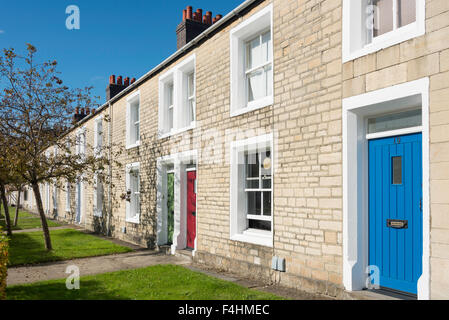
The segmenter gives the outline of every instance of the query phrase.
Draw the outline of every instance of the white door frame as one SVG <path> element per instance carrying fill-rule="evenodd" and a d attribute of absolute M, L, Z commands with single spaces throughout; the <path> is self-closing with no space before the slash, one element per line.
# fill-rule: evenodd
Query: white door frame
<path fill-rule="evenodd" d="M 167 196 L 167 166 L 174 165 L 174 228 L 173 243 L 171 247 L 171 253 L 175 254 L 176 250 L 181 249 L 185 249 L 187 244 L 187 180 L 186 167 L 190 162 L 194 162 L 197 168 L 198 165 L 197 150 L 193 150 L 184 152 L 158 158 L 157 163 L 157 245 L 165 245 L 167 241 L 167 212 L 165 203 Z M 195 255 L 197 248 L 197 239 L 196 237 L 194 249 L 191 255 Z M 198 222 L 195 227 L 198 228 Z"/>
<path fill-rule="evenodd" d="M 77 181 L 76 186 L 76 202 L 75 219 L 75 223 L 80 224 L 82 223 L 83 213 L 83 198 L 84 194 L 83 187 L 83 182 L 81 181 Z M 78 210 L 79 212 L 79 222 L 78 219 Z"/>
<path fill-rule="evenodd" d="M 422 275 L 418 281 L 418 300 L 430 299 L 430 243 L 429 164 L 429 77 L 348 98 L 343 99 L 343 282 L 346 290 L 351 291 L 361 290 L 366 287 L 368 260 L 368 144 L 366 117 L 404 110 L 414 107 L 421 106 L 422 112 L 422 146 L 423 168 L 423 248 Z"/>

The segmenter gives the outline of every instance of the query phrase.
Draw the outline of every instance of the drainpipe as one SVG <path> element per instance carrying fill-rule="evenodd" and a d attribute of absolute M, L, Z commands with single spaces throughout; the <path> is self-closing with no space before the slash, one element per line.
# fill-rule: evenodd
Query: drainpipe
<path fill-rule="evenodd" d="M 106 222 L 106 235 L 110 237 L 110 222 L 112 214 L 112 188 L 111 184 L 112 178 L 112 165 L 111 167 L 112 153 L 111 149 L 112 141 L 112 105 L 109 101 L 108 106 L 109 104 L 109 113 L 108 134 L 108 143 L 109 147 L 108 156 L 109 163 L 108 172 L 109 177 L 108 192 L 108 210 Z"/>

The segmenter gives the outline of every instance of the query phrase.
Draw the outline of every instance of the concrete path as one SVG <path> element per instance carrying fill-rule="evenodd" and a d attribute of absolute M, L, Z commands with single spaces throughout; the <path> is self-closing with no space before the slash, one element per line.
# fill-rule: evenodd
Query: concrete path
<path fill-rule="evenodd" d="M 22 233 L 35 232 L 42 231 L 42 227 L 40 228 L 25 229 L 21 230 L 12 230 L 13 233 Z M 64 225 L 66 226 L 50 227 L 49 228 L 50 231 L 53 230 L 72 229 L 76 229 L 72 226 Z"/>
<path fill-rule="evenodd" d="M 69 275 L 65 273 L 68 266 L 75 265 L 80 268 L 80 276 L 91 275 L 145 267 L 161 264 L 166 264 L 189 265 L 191 260 L 181 256 L 170 256 L 153 251 L 147 250 L 143 250 L 135 252 L 113 255 L 87 258 L 56 262 L 41 264 L 33 266 L 17 267 L 8 268 L 7 285 L 16 285 L 56 279 L 64 279 Z"/>

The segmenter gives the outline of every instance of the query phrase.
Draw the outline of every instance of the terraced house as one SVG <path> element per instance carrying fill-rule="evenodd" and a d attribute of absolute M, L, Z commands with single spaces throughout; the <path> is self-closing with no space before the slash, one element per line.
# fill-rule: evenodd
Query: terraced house
<path fill-rule="evenodd" d="M 224 17 L 187 8 L 177 29 L 178 51 L 136 81 L 112 76 L 108 88 L 108 101 L 93 114 L 80 115 L 71 133 L 80 135 L 79 152 L 92 152 L 83 147 L 85 140 L 98 147 L 113 143 L 125 149 L 118 160 L 124 165 L 107 169 L 115 183 L 103 187 L 100 182 L 70 186 L 70 192 L 59 191 L 50 184 L 43 186 L 45 204 L 49 214 L 116 237 L 152 248 L 167 248 L 171 254 L 186 250 L 199 263 L 296 288 L 344 298 L 373 284 L 426 299 L 449 298 L 449 165 L 449 2 L 445 0 L 248 0 Z M 28 190 L 26 205 L 33 210 L 32 198 Z"/>

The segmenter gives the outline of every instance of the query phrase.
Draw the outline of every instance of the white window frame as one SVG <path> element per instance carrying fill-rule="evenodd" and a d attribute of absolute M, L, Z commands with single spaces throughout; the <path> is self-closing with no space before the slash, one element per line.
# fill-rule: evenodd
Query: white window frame
<path fill-rule="evenodd" d="M 138 212 L 133 216 L 135 217 L 131 217 L 131 203 L 130 201 L 126 201 L 126 222 L 137 224 L 141 223 L 140 222 L 141 205 L 140 196 L 140 184 L 141 186 L 140 180 L 141 174 L 140 167 L 140 163 L 131 163 L 133 164 L 128 164 L 126 167 L 126 191 L 130 190 L 131 186 L 131 172 L 136 171 L 138 171 L 139 179 L 139 189 L 135 194 L 139 195 L 139 201 L 137 205 Z M 131 194 L 132 198 L 133 194 Z"/>
<path fill-rule="evenodd" d="M 187 131 L 196 128 L 196 55 L 193 54 L 159 77 L 159 138 L 161 139 Z M 188 92 L 188 75 L 192 73 L 194 76 L 194 95 L 189 97 Z M 192 98 L 194 102 L 194 111 L 193 118 L 190 123 L 186 123 L 186 119 L 189 115 L 189 102 Z M 173 84 L 173 105 L 171 106 L 167 105 L 168 95 L 167 87 Z M 172 128 L 168 129 L 168 108 L 173 107 L 173 124 Z"/>
<path fill-rule="evenodd" d="M 246 58 L 246 45 L 247 41 L 255 38 L 270 29 L 272 46 L 271 47 L 271 63 L 273 75 L 274 75 L 274 67 L 273 11 L 273 5 L 270 4 L 241 23 L 230 31 L 230 37 L 231 73 L 231 101 L 230 116 L 233 117 L 265 107 L 274 104 L 274 80 L 269 84 L 271 87 L 271 94 L 263 98 L 254 101 L 248 102 L 247 91 Z"/>
<path fill-rule="evenodd" d="M 273 133 L 238 141 L 231 142 L 230 163 L 230 174 L 231 178 L 230 189 L 230 239 L 234 241 L 238 241 L 250 243 L 269 247 L 273 247 L 274 209 L 273 195 L 274 195 L 275 155 L 273 141 Z M 271 223 L 271 231 L 267 231 L 256 229 L 247 229 L 247 219 L 246 204 L 241 201 L 242 194 L 245 192 L 245 187 L 246 177 L 239 172 L 239 165 L 243 160 L 243 154 L 247 151 L 253 151 L 265 148 L 270 147 L 272 172 L 271 203 L 271 216 L 269 220 Z"/>
<path fill-rule="evenodd" d="M 425 0 L 416 0 L 416 21 L 412 23 L 381 35 L 373 39 L 368 39 L 369 31 L 364 24 L 367 22 L 362 16 L 364 14 L 370 14 L 363 9 L 368 5 L 370 0 L 343 0 L 343 46 L 342 44 L 343 63 L 350 61 L 355 59 L 381 50 L 411 39 L 425 34 Z"/>
<path fill-rule="evenodd" d="M 141 142 L 141 133 L 140 129 L 141 113 L 141 107 L 140 90 L 138 90 L 126 98 L 127 103 L 126 116 L 126 150 L 131 149 L 140 146 Z M 139 121 L 135 123 L 131 123 L 131 114 L 133 105 L 138 101 L 139 111 Z M 139 137 L 135 141 L 131 141 L 132 132 L 136 126 L 139 126 Z"/>
<path fill-rule="evenodd" d="M 69 181 L 66 181 L 66 212 L 71 212 L 71 185 Z"/>
<path fill-rule="evenodd" d="M 98 158 L 102 156 L 102 151 L 104 140 L 103 115 L 99 116 L 99 117 L 95 118 L 94 127 L 94 156 Z M 101 130 L 99 129 L 101 126 Z"/>
<path fill-rule="evenodd" d="M 96 172 L 94 176 L 94 183 L 93 204 L 93 208 L 94 216 L 98 217 L 102 217 L 103 208 L 104 202 L 104 190 L 103 183 L 100 181 L 99 183 L 99 175 L 101 175 L 101 173 L 100 172 Z M 98 187 L 101 186 L 101 188 Z"/>

